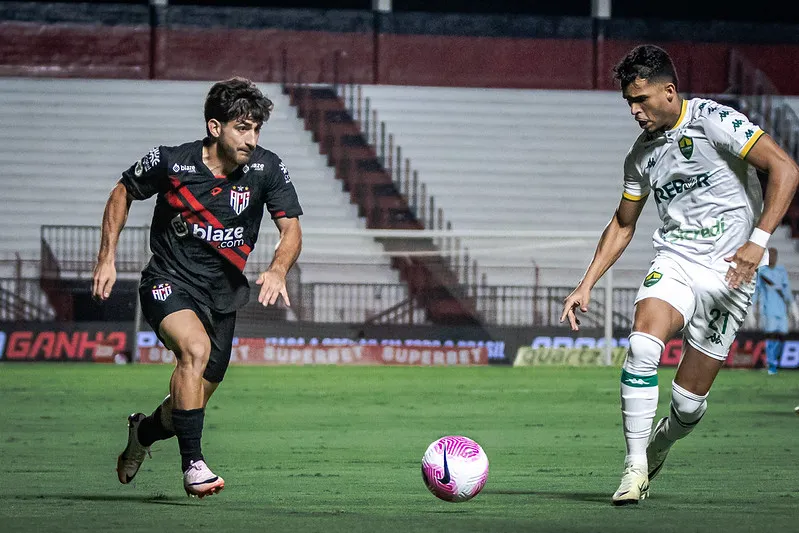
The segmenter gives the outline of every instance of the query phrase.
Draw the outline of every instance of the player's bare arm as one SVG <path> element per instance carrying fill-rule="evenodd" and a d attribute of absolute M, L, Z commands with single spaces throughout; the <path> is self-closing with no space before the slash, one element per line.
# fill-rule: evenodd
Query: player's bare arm
<path fill-rule="evenodd" d="M 769 175 L 765 196 L 763 212 L 756 227 L 768 234 L 772 234 L 785 216 L 799 184 L 799 166 L 765 133 L 758 140 L 746 156 L 746 161 Z M 742 283 L 751 282 L 766 249 L 749 240 L 735 252 L 733 256 L 724 259 L 732 264 L 726 275 L 726 282 L 733 288 L 737 288 Z"/>
<path fill-rule="evenodd" d="M 577 307 L 583 312 L 587 312 L 590 299 L 590 292 L 596 283 L 604 274 L 618 259 L 629 244 L 634 234 L 636 225 L 645 203 L 646 197 L 640 200 L 635 201 L 622 198 L 616 211 L 600 237 L 594 256 L 584 276 L 576 288 L 564 301 L 564 306 L 560 321 L 568 320 L 572 330 L 577 332 L 580 323 L 576 316 L 575 311 Z"/>
<path fill-rule="evenodd" d="M 103 300 L 109 297 L 116 280 L 115 259 L 115 254 L 120 234 L 124 226 L 133 199 L 123 184 L 118 183 L 111 192 L 105 208 L 102 222 L 101 241 L 96 264 L 93 274 L 93 284 L 92 291 L 93 297 Z"/>
<path fill-rule="evenodd" d="M 269 268 L 260 275 L 256 283 L 261 286 L 258 301 L 265 306 L 274 304 L 280 295 L 286 305 L 291 306 L 286 287 L 286 275 L 297 259 L 301 251 L 302 239 L 302 233 L 299 218 L 295 217 L 289 218 L 285 217 L 274 220 L 281 235 L 272 261 Z"/>

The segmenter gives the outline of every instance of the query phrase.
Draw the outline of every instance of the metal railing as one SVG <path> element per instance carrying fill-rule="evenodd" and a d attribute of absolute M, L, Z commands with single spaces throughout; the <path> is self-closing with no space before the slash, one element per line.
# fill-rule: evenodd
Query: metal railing
<path fill-rule="evenodd" d="M 41 229 L 42 257 L 42 275 L 46 277 L 57 277 L 61 274 L 71 273 L 78 276 L 90 277 L 93 270 L 100 244 L 101 230 L 100 226 L 63 226 L 43 225 Z M 149 226 L 131 226 L 123 229 L 119 239 L 116 255 L 116 268 L 119 273 L 139 272 L 149 258 Z"/>
<path fill-rule="evenodd" d="M 303 321 L 326 323 L 361 323 L 424 324 L 426 320 L 424 311 L 409 294 L 405 284 L 318 283 L 303 283 L 302 287 L 304 303 L 304 314 L 300 317 Z M 571 291 L 572 287 L 551 287 L 539 288 L 524 286 L 491 286 L 475 285 L 469 289 L 474 296 L 481 323 L 487 325 L 516 326 L 562 326 L 559 321 L 563 300 Z M 633 309 L 633 304 L 637 289 L 624 289 L 616 288 L 614 294 L 613 328 L 630 328 Z M 586 327 L 604 327 L 603 303 L 605 289 L 596 289 L 591 311 L 582 317 Z"/>
<path fill-rule="evenodd" d="M 406 284 L 328 283 L 305 283 L 301 275 L 302 259 L 289 273 L 288 286 L 294 319 L 314 322 L 381 323 L 416 324 L 427 322 L 423 306 L 413 299 Z M 475 271 L 470 277 L 470 283 L 461 285 L 464 293 L 472 298 L 480 320 L 487 324 L 557 326 L 563 300 L 573 287 L 530 285 L 487 285 L 484 275 L 479 281 Z M 57 277 L 90 278 L 99 244 L 100 228 L 88 226 L 43 226 L 42 231 L 42 248 L 48 251 L 47 259 L 42 261 L 42 271 L 45 278 Z M 123 230 L 117 255 L 117 270 L 119 274 L 137 275 L 149 259 L 149 227 L 133 226 Z M 468 259 L 468 251 L 459 246 L 460 237 L 447 235 L 447 231 L 437 231 L 424 241 L 433 253 L 450 258 L 453 265 L 473 265 Z M 269 265 L 278 235 L 264 232 L 259 239 L 259 244 L 250 256 L 245 272 L 251 280 Z M 407 255 L 426 254 L 419 244 L 396 238 L 396 230 L 375 230 L 368 232 L 377 240 L 388 240 L 385 255 L 401 259 Z M 612 306 L 614 327 L 629 327 L 635 290 L 615 287 Z M 604 324 L 604 289 L 597 288 L 592 312 L 585 316 L 585 324 L 598 327 Z M 464 250 L 465 258 L 458 255 L 458 250 Z"/>
<path fill-rule="evenodd" d="M 409 301 L 408 286 L 401 284 L 325 283 L 308 283 L 302 285 L 303 298 L 305 302 L 303 320 L 314 322 L 353 323 L 365 323 L 373 321 L 388 310 Z M 395 323 L 412 324 L 425 322 L 422 309 L 412 309 L 411 311 L 394 317 Z"/>
<path fill-rule="evenodd" d="M 40 279 L 2 278 L 0 282 L 0 321 L 45 321 L 55 319 L 55 314 L 40 286 Z"/>
<path fill-rule="evenodd" d="M 409 293 L 406 285 L 399 283 L 303 283 L 298 277 L 287 284 L 295 290 L 291 294 L 292 309 L 297 315 L 292 319 L 318 323 L 380 324 L 412 325 L 428 323 L 425 310 Z M 570 286 L 544 287 L 505 285 L 477 285 L 470 288 L 481 323 L 485 325 L 534 327 L 566 327 L 559 322 L 563 299 L 573 290 Z M 42 286 L 43 282 L 50 283 L 54 281 L 26 278 L 0 278 L 0 321 L 52 321 L 56 315 Z M 638 288 L 615 287 L 613 291 L 612 314 L 612 329 L 630 329 Z M 583 327 L 600 328 L 605 326 L 605 287 L 596 287 L 593 292 L 589 312 L 580 315 Z M 58 292 L 66 292 L 82 301 L 89 301 L 89 284 L 73 284 L 67 288 L 53 287 Z M 789 316 L 789 326 L 792 331 L 799 330 L 799 316 Z M 263 311 L 258 305 L 259 310 L 251 319 L 263 324 Z M 742 329 L 756 331 L 757 325 L 749 319 Z M 793 291 L 794 301 L 799 303 L 799 291 Z M 749 312 L 754 317 L 754 309 Z"/>
<path fill-rule="evenodd" d="M 408 292 L 407 285 L 401 284 L 335 283 L 292 283 L 302 294 L 303 305 L 299 308 L 294 297 L 292 303 L 297 320 L 318 323 L 376 324 L 393 324 L 410 325 L 427 323 L 426 311 Z M 526 286 L 476 286 L 472 288 L 481 321 L 484 325 L 515 326 L 558 326 L 563 299 L 572 289 L 565 287 L 548 287 L 537 290 Z M 0 321 L 46 321 L 55 319 L 55 314 L 37 279 L 0 279 Z M 614 292 L 614 301 L 620 306 L 613 316 L 613 328 L 629 328 L 635 290 L 616 288 Z M 597 289 L 591 311 L 582 317 L 586 327 L 602 327 L 604 323 L 603 306 L 604 290 Z M 89 301 L 89 284 L 67 287 L 67 293 L 84 301 Z M 263 322 L 263 310 L 251 316 L 258 323 Z M 239 318 L 249 320 L 246 312 Z"/>
<path fill-rule="evenodd" d="M 350 83 L 337 85 L 336 90 L 351 117 L 362 133 L 364 141 L 374 149 L 379 163 L 390 176 L 395 190 L 406 202 L 410 211 L 415 218 L 425 229 L 440 230 L 453 230 L 453 223 L 446 219 L 443 208 L 437 207 L 435 196 L 429 193 L 427 185 L 420 179 L 418 170 L 412 168 L 410 157 L 404 157 L 402 148 L 395 140 L 394 134 L 389 132 L 385 121 L 378 120 L 378 111 L 373 106 L 369 97 L 363 97 L 363 86 Z M 482 276 L 477 259 L 470 258 L 469 249 L 459 238 L 444 238 L 433 241 L 434 246 L 442 250 L 448 266 L 455 274 L 459 283 L 466 287 L 472 287 L 480 283 Z"/>
<path fill-rule="evenodd" d="M 481 285 L 474 287 L 479 312 L 487 324 L 506 325 L 559 326 L 564 299 L 571 293 L 574 287 L 496 286 Z M 635 297 L 638 289 L 616 287 L 613 291 L 613 310 L 612 322 L 613 328 L 627 328 L 631 327 Z M 597 287 L 592 294 L 593 299 L 588 313 L 580 316 L 586 327 L 603 327 L 605 322 L 604 310 L 605 288 Z"/>

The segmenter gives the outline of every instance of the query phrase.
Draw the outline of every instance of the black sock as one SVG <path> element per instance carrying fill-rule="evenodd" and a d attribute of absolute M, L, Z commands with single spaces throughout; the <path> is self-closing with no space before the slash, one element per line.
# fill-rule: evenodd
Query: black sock
<path fill-rule="evenodd" d="M 173 408 L 172 413 L 173 426 L 178 440 L 182 462 L 182 471 L 186 471 L 190 466 L 192 461 L 204 460 L 201 450 L 201 441 L 204 419 L 204 409 L 179 410 Z"/>
<path fill-rule="evenodd" d="M 159 405 L 154 412 L 143 420 L 141 422 L 138 428 L 138 441 L 144 446 L 150 446 L 155 442 L 159 440 L 165 440 L 175 436 L 175 432 L 164 427 L 162 423 L 162 405 Z"/>

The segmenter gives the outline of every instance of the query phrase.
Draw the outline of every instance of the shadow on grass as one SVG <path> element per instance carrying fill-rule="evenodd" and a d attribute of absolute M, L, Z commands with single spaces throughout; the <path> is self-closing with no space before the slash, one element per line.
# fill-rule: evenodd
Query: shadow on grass
<path fill-rule="evenodd" d="M 160 495 L 116 494 L 43 494 L 41 495 L 18 495 L 7 497 L 0 496 L 0 500 L 7 499 L 36 501 L 49 500 L 81 501 L 96 502 L 136 502 L 167 505 L 177 505 L 179 506 L 192 505 L 191 501 L 188 497 Z"/>
<path fill-rule="evenodd" d="M 488 495 L 522 495 L 534 497 L 553 498 L 582 502 L 596 502 L 606 504 L 610 502 L 610 494 L 594 492 L 580 492 L 570 491 L 566 492 L 521 490 L 490 490 L 481 492 Z"/>
<path fill-rule="evenodd" d="M 592 502 L 597 503 L 611 507 L 611 493 L 607 492 L 603 492 L 555 491 L 512 490 L 485 490 L 480 494 L 493 495 L 519 495 L 528 496 L 532 498 L 558 499 L 579 502 Z M 670 501 L 670 495 L 658 493 L 657 500 L 662 501 Z"/>
<path fill-rule="evenodd" d="M 435 509 L 427 510 L 425 514 L 444 514 L 448 515 L 457 514 L 467 514 L 470 512 L 469 509 L 464 508 L 460 508 L 448 507 L 449 508 Z"/>
<path fill-rule="evenodd" d="M 789 418 L 799 420 L 799 418 L 793 408 L 799 403 L 799 399 L 795 399 L 792 404 L 788 404 L 776 406 L 774 410 L 770 410 L 752 411 L 752 414 L 756 414 L 761 416 L 777 418 Z"/>

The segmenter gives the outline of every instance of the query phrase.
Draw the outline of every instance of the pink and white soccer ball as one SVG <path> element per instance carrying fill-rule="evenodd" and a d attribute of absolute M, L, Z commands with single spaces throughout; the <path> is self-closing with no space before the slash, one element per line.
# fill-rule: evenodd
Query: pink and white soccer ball
<path fill-rule="evenodd" d="M 463 436 L 445 436 L 431 443 L 424 455 L 422 461 L 422 476 L 427 488 L 437 497 L 448 502 L 461 502 L 469 500 L 478 494 L 483 488 L 487 480 L 489 469 L 489 462 L 485 453 L 479 444 L 473 440 Z"/>

